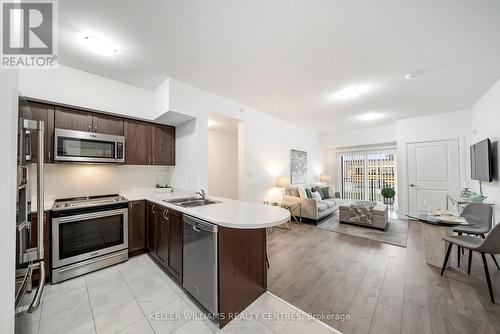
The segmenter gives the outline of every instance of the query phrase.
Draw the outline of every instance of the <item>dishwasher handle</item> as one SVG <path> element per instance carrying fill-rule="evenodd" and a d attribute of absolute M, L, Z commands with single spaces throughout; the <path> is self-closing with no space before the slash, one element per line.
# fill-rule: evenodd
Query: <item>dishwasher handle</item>
<path fill-rule="evenodd" d="M 203 231 L 213 233 L 217 233 L 218 229 L 217 225 L 201 220 L 200 219 L 185 215 L 183 219 L 184 223 L 190 226 L 194 231 L 199 232 Z"/>

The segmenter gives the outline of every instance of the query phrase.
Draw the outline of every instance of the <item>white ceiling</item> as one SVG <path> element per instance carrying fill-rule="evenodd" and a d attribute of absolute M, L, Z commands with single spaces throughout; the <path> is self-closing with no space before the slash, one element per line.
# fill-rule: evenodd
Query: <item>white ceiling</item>
<path fill-rule="evenodd" d="M 408 117 L 470 108 L 500 76 L 500 0 L 379 0 L 375 1 L 361 0 L 218 0 L 123 1 L 117 0 L 59 0 L 60 38 L 60 62 L 66 65 L 153 90 L 167 75 L 321 133 L 377 125 Z M 121 53 L 109 58 L 92 55 L 80 45 L 76 35 L 80 33 L 97 35 L 117 44 Z M 354 84 L 369 84 L 373 89 L 353 101 L 336 101 L 329 97 L 339 89 Z M 383 113 L 386 117 L 373 121 L 362 121 L 355 117 L 367 112 Z M 412 71 L 422 71 L 415 80 L 405 80 L 404 75 Z"/>

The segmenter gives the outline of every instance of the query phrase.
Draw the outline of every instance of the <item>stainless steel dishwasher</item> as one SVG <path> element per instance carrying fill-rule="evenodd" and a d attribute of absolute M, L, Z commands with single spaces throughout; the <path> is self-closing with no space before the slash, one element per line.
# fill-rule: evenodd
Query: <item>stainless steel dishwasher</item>
<path fill-rule="evenodd" d="M 218 250 L 217 237 L 218 230 L 216 225 L 207 222 L 190 216 L 184 215 L 183 222 L 184 233 L 183 254 L 183 287 L 209 311 L 214 314 L 218 312 L 218 283 L 217 254 Z"/>

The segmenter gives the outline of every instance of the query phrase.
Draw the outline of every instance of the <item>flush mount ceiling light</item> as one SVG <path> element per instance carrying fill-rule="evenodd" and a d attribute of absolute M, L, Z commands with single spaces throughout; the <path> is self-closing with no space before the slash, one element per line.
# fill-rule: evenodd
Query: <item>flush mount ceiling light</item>
<path fill-rule="evenodd" d="M 210 120 L 208 120 L 208 128 L 210 128 L 216 125 L 216 123 L 214 121 Z"/>
<path fill-rule="evenodd" d="M 365 113 L 358 116 L 357 119 L 363 121 L 372 121 L 380 119 L 384 117 L 384 115 L 383 113 L 373 112 L 368 112 L 370 113 Z"/>
<path fill-rule="evenodd" d="M 107 57 L 112 56 L 118 53 L 118 49 L 110 43 L 98 37 L 86 35 L 83 37 L 85 46 L 92 52 L 98 55 Z"/>
<path fill-rule="evenodd" d="M 417 77 L 418 73 L 417 71 L 412 71 L 414 72 L 411 72 L 405 75 L 405 79 L 407 80 L 411 80 Z"/>
<path fill-rule="evenodd" d="M 340 90 L 334 94 L 333 94 L 332 98 L 335 100 L 347 100 L 355 98 L 371 90 L 371 86 L 366 84 L 362 85 L 356 85 L 348 86 Z"/>

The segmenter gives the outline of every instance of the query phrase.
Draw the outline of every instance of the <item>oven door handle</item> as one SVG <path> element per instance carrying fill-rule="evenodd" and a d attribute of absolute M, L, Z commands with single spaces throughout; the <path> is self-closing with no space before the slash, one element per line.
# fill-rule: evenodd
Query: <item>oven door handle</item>
<path fill-rule="evenodd" d="M 119 209 L 99 212 L 87 213 L 69 216 L 56 218 L 53 218 L 52 221 L 56 223 L 65 223 L 72 222 L 80 220 L 84 220 L 98 218 L 107 217 L 117 215 L 122 215 L 126 213 L 127 212 L 127 208 L 122 208 L 124 209 Z"/>

